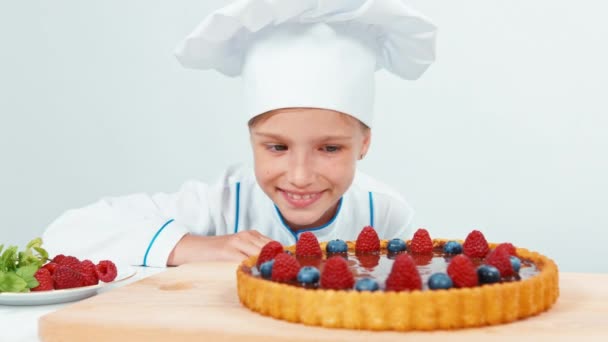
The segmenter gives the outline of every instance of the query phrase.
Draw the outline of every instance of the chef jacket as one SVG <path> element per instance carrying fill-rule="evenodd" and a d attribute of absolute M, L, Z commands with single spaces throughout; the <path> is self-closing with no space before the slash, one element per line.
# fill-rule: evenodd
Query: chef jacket
<path fill-rule="evenodd" d="M 312 232 L 320 242 L 334 239 L 355 240 L 363 227 L 369 225 L 374 227 L 381 239 L 405 238 L 414 211 L 399 194 L 387 186 L 357 170 L 352 184 L 339 200 L 338 208 L 333 218 L 321 226 L 294 231 L 285 222 L 278 208 L 257 184 L 252 168 L 245 165 L 236 165 L 227 169 L 220 181 L 212 185 L 197 181 L 188 181 L 176 193 L 159 193 L 151 195 L 142 193 L 119 197 L 105 198 L 83 208 L 70 210 L 64 213 L 47 228 L 43 236 L 44 245 L 51 255 L 64 254 L 95 261 L 107 259 L 123 264 L 164 267 L 171 252 L 182 237 L 187 234 L 210 236 L 231 234 L 253 229 L 285 245 L 295 244 L 302 232 Z"/>

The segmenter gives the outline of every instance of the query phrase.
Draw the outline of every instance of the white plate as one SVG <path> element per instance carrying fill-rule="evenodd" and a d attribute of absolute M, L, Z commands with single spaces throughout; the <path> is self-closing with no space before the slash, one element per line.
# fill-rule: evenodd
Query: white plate
<path fill-rule="evenodd" d="M 115 280 L 109 283 L 104 283 L 100 281 L 99 284 L 90 286 L 68 289 L 21 293 L 10 293 L 6 292 L 0 293 L 0 305 L 18 305 L 20 306 L 54 304 L 75 301 L 87 298 L 92 296 L 105 287 L 114 285 L 132 277 L 136 272 L 135 268 L 128 266 L 121 266 L 116 268 L 118 269 L 118 274 Z"/>

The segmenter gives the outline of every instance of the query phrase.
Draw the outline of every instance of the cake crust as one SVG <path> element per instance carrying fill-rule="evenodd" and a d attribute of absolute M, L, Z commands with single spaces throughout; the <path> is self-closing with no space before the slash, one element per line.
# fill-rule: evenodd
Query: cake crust
<path fill-rule="evenodd" d="M 446 290 L 432 290 L 404 292 L 384 291 L 367 292 L 319 289 L 312 290 L 271 281 L 254 276 L 248 271 L 256 265 L 257 256 L 253 256 L 243 261 L 237 269 L 237 286 L 239 299 L 243 305 L 256 312 L 279 319 L 314 326 L 333 328 L 376 330 L 394 330 L 399 331 L 422 330 L 455 329 L 506 323 L 538 314 L 549 309 L 556 301 L 559 295 L 558 269 L 554 261 L 538 253 L 522 248 L 516 248 L 518 257 L 532 261 L 540 272 L 531 278 L 513 282 L 499 283 L 468 288 L 458 288 Z M 433 239 L 434 246 L 440 246 L 449 240 L 443 239 Z M 350 252 L 354 251 L 354 242 L 346 242 Z M 381 248 L 385 250 L 389 240 L 381 240 Z M 294 252 L 296 246 L 291 246 L 284 249 Z M 323 242 L 320 246 L 324 252 L 327 243 Z M 491 249 L 495 248 L 497 244 L 489 243 Z"/>

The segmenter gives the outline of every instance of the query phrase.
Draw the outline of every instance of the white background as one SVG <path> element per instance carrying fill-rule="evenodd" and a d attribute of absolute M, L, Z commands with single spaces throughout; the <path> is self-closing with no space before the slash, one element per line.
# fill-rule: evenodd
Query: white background
<path fill-rule="evenodd" d="M 409 2 L 439 25 L 437 61 L 418 82 L 404 81 L 382 71 L 378 75 L 377 115 L 371 152 L 360 165 L 361 169 L 398 188 L 418 211 L 414 227 L 427 227 L 434 237 L 464 238 L 471 229 L 482 229 L 489 241 L 509 241 L 555 258 L 562 271 L 608 272 L 604 255 L 608 246 L 608 156 L 607 86 L 608 82 L 608 26 L 605 15 L 608 5 L 598 1 L 415 0 Z M 251 160 L 245 123 L 240 121 L 239 80 L 226 78 L 217 73 L 182 69 L 172 55 L 174 46 L 211 10 L 221 6 L 225 1 L 76 0 L 22 1 L 0 0 L 0 243 L 21 245 L 41 234 L 45 227 L 65 210 L 85 205 L 103 196 L 138 192 L 175 191 L 186 179 L 197 178 L 211 183 L 229 163 Z"/>

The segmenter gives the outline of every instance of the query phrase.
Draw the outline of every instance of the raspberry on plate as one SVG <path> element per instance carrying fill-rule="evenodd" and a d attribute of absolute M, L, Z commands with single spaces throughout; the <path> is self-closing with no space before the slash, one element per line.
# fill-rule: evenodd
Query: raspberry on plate
<path fill-rule="evenodd" d="M 102 281 L 107 283 L 112 281 L 116 278 L 117 274 L 117 269 L 115 265 L 112 261 L 108 260 L 101 260 L 96 266 L 97 275 L 98 279 Z"/>
<path fill-rule="evenodd" d="M 54 289 L 66 289 L 78 287 L 82 286 L 82 275 L 77 271 L 67 266 L 59 265 L 56 269 L 52 277 L 54 282 Z"/>
<path fill-rule="evenodd" d="M 39 268 L 34 275 L 39 284 L 38 286 L 31 289 L 31 291 L 45 291 L 52 290 L 54 289 L 53 278 L 49 270 L 45 268 Z"/>
<path fill-rule="evenodd" d="M 99 283 L 99 278 L 98 278 L 96 265 L 90 260 L 84 260 L 80 263 L 79 270 L 83 278 L 83 286 L 88 286 L 95 285 Z"/>

